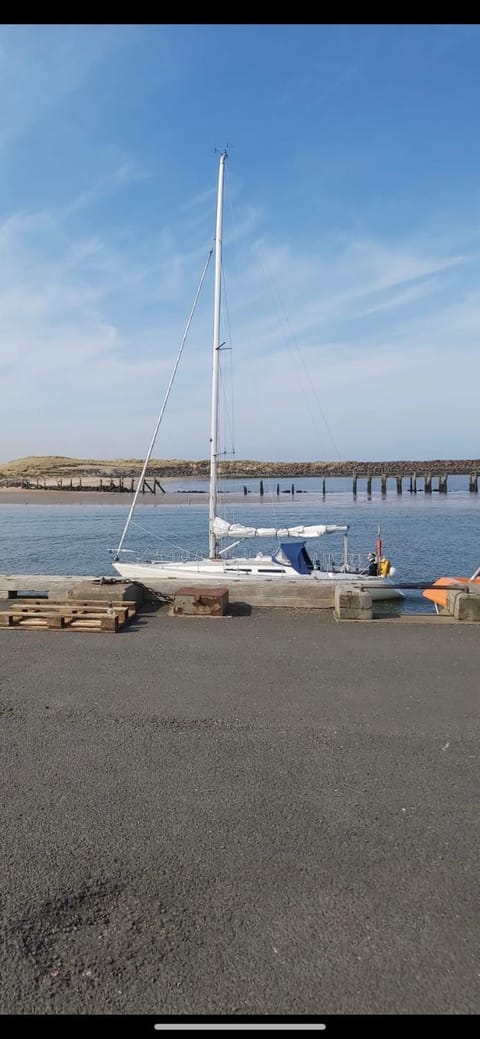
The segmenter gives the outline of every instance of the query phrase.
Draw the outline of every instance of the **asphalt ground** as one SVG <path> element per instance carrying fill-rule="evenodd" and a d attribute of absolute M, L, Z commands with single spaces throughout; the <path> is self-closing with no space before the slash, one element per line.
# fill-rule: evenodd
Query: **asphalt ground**
<path fill-rule="evenodd" d="M 479 904 L 479 628 L 475 625 L 400 624 L 395 621 L 337 625 L 325 612 L 271 610 L 218 619 L 169 617 L 165 610 L 140 616 L 125 633 L 113 634 L 0 630 L 0 683 L 3 792 L 1 801 L 3 858 L 1 877 L 4 929 L 0 1012 L 4 1014 L 476 1014 L 480 1011 Z"/>

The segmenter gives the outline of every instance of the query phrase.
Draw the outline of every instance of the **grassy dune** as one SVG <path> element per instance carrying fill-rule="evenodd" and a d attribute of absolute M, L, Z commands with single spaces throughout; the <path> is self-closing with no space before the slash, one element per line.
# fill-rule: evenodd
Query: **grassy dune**
<path fill-rule="evenodd" d="M 89 459 L 79 459 L 62 456 L 29 456 L 0 464 L 0 477 L 10 478 L 19 477 L 31 478 L 42 477 L 66 477 L 94 475 L 116 476 L 138 475 L 144 461 L 140 459 L 115 459 L 111 460 Z M 181 460 L 171 460 L 167 461 L 151 460 L 149 467 L 150 472 L 154 471 L 163 472 L 167 469 L 181 470 L 184 466 L 193 468 L 207 466 L 208 462 L 192 463 Z"/>
<path fill-rule="evenodd" d="M 435 475 L 447 473 L 454 474 L 480 474 L 480 460 L 437 460 L 426 461 L 351 461 L 273 462 L 253 460 L 219 461 L 219 471 L 221 475 L 239 478 L 288 477 L 342 475 L 349 476 L 355 471 L 358 476 L 366 475 L 379 476 L 386 474 L 393 476 L 409 476 L 414 473 Z M 79 459 L 62 456 L 29 456 L 0 464 L 0 481 L 7 482 L 22 480 L 98 477 L 138 477 L 143 464 L 142 459 L 115 459 L 111 460 Z M 194 461 L 181 459 L 151 459 L 147 472 L 160 478 L 207 477 L 209 470 L 209 460 Z"/>
<path fill-rule="evenodd" d="M 116 459 L 110 460 L 88 459 L 78 459 L 61 456 L 29 456 L 0 464 L 0 478 L 8 479 L 63 478 L 94 476 L 103 477 L 123 477 L 138 476 L 143 464 L 143 459 Z M 219 470 L 223 475 L 258 476 L 271 474 L 276 475 L 308 475 L 328 470 L 329 465 L 333 469 L 339 464 L 322 462 L 302 463 L 277 463 L 249 460 L 231 462 L 223 460 L 219 462 Z M 150 474 L 154 473 L 160 477 L 207 476 L 209 471 L 209 460 L 194 461 L 181 459 L 152 459 L 149 463 L 148 470 Z"/>

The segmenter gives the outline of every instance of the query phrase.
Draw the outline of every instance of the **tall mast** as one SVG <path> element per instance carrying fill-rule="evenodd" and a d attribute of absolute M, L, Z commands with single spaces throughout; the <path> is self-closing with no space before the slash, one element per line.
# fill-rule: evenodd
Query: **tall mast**
<path fill-rule="evenodd" d="M 212 390 L 211 407 L 210 464 L 209 507 L 209 559 L 215 559 L 217 552 L 217 542 L 213 529 L 217 503 L 217 475 L 219 376 L 221 283 L 222 255 L 223 203 L 224 173 L 225 161 L 228 156 L 226 150 L 221 153 L 219 163 L 215 243 L 214 319 L 213 326 Z"/>

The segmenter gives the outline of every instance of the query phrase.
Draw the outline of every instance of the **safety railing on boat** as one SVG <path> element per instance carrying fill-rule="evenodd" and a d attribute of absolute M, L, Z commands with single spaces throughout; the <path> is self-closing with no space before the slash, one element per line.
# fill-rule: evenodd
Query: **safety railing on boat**
<path fill-rule="evenodd" d="M 360 553 L 354 553 L 348 552 L 347 564 L 346 568 L 343 554 L 340 560 L 331 553 L 317 554 L 312 554 L 312 561 L 315 569 L 319 569 L 323 571 L 335 572 L 345 569 L 354 573 L 361 573 L 362 570 L 366 570 L 368 565 L 364 556 Z"/>

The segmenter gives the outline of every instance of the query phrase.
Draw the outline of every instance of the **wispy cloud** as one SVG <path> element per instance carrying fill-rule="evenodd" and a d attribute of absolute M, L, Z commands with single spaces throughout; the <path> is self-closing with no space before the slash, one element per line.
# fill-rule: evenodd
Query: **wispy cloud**
<path fill-rule="evenodd" d="M 454 342 L 457 355 L 476 369 L 473 343 L 480 314 L 480 294 L 448 294 L 450 277 L 468 259 L 456 253 L 449 257 L 417 250 L 414 243 L 385 246 L 375 241 L 343 242 L 331 264 L 325 252 L 299 254 L 290 277 L 291 248 L 272 245 L 251 272 L 248 235 L 241 233 L 235 252 L 235 275 L 228 288 L 239 396 L 237 417 L 242 423 L 243 454 L 258 455 L 258 428 L 250 418 L 258 415 L 260 429 L 274 428 L 278 409 L 284 417 L 274 445 L 261 453 L 285 458 L 300 453 L 307 458 L 323 454 L 312 447 L 312 432 L 303 398 L 309 380 L 334 431 L 347 412 L 362 430 L 366 408 L 383 422 L 391 406 L 384 398 L 403 394 L 422 406 L 422 427 L 430 407 L 432 423 L 437 409 L 425 396 L 425 371 L 430 365 L 433 385 L 443 364 L 434 351 L 447 358 Z M 67 235 L 57 214 L 17 214 L 10 216 L 0 228 L 0 334 L 3 345 L 3 383 L 11 410 L 36 408 L 40 399 L 62 415 L 67 393 L 71 415 L 79 422 L 87 395 L 91 415 L 116 414 L 128 402 L 140 416 L 133 453 L 142 454 L 141 432 L 147 434 L 148 420 L 152 422 L 175 355 L 193 294 L 193 273 L 199 257 L 195 251 L 180 254 L 174 246 L 174 234 L 166 234 L 155 264 L 147 262 L 148 233 L 134 267 L 130 256 L 101 239 Z M 200 386 L 204 393 L 205 437 L 209 390 L 210 304 L 204 301 L 194 333 L 189 367 L 180 378 L 178 413 L 188 417 L 180 438 L 176 422 L 168 421 L 161 454 L 185 454 L 193 430 L 187 413 L 198 413 Z M 446 376 L 451 360 L 444 360 L 443 403 L 450 388 L 461 380 Z M 125 432 L 119 429 L 118 453 L 131 454 Z M 257 226 L 247 211 L 240 213 L 240 228 Z M 352 456 L 352 446 L 335 431 L 343 455 Z M 258 287 L 269 264 L 269 292 L 262 295 Z M 388 327 L 377 323 L 387 311 L 390 315 Z M 417 313 L 418 301 L 427 306 L 427 313 Z M 292 453 L 290 428 L 295 428 L 295 446 Z M 303 409 L 305 430 L 297 418 Z M 329 331 L 336 322 L 337 330 L 333 340 Z M 362 434 L 355 439 L 361 454 Z M 309 378 L 299 378 L 302 365 Z"/>
<path fill-rule="evenodd" d="M 387 298 L 372 304 L 359 311 L 357 317 L 365 317 L 387 309 L 406 307 L 412 303 L 427 297 L 437 292 L 441 284 L 440 279 L 429 277 L 392 294 Z"/>
<path fill-rule="evenodd" d="M 44 118 L 48 112 L 60 104 L 66 96 L 79 89 L 96 65 L 104 60 L 107 55 L 131 42 L 130 27 L 116 26 L 41 26 L 37 32 L 32 32 L 31 27 L 19 25 L 0 27 L 0 45 L 1 49 L 0 78 L 2 105 L 0 112 L 0 143 L 4 145 L 25 132 Z"/>
<path fill-rule="evenodd" d="M 151 178 L 153 174 L 141 169 L 138 164 L 130 160 L 126 160 L 116 169 L 102 176 L 86 190 L 78 195 L 72 202 L 63 209 L 62 216 L 66 218 L 88 207 L 101 201 L 120 188 Z"/>
<path fill-rule="evenodd" d="M 480 250 L 476 152 L 471 151 L 467 192 L 445 150 L 446 105 L 439 116 L 445 62 L 456 60 L 450 71 L 457 107 L 447 94 L 458 124 L 478 78 L 475 47 L 468 33 L 423 31 L 412 45 L 413 26 L 396 35 L 387 26 L 360 34 L 355 27 L 294 27 L 300 55 L 290 45 L 291 77 L 283 98 L 287 34 L 258 27 L 7 26 L 0 29 L 0 133 L 5 181 L 0 209 L 0 387 L 5 457 L 34 453 L 141 455 L 150 435 L 215 229 L 215 141 L 233 137 L 240 145 L 229 163 L 226 184 L 222 337 L 233 347 L 238 454 L 251 457 L 322 458 L 331 448 L 325 434 L 329 425 L 343 457 L 427 452 L 453 454 L 453 442 L 463 443 L 462 454 L 476 450 Z M 207 455 L 213 291 L 210 279 L 201 298 L 157 451 L 164 456 Z M 456 157 L 471 148 L 471 121 L 455 137 Z M 319 197 L 317 179 L 322 170 L 330 178 L 328 199 Z M 422 60 L 430 53 L 429 78 L 437 74 L 434 91 L 426 88 Z M 457 59 L 470 53 L 466 82 Z M 318 115 L 318 135 L 311 136 L 312 112 Z"/>

